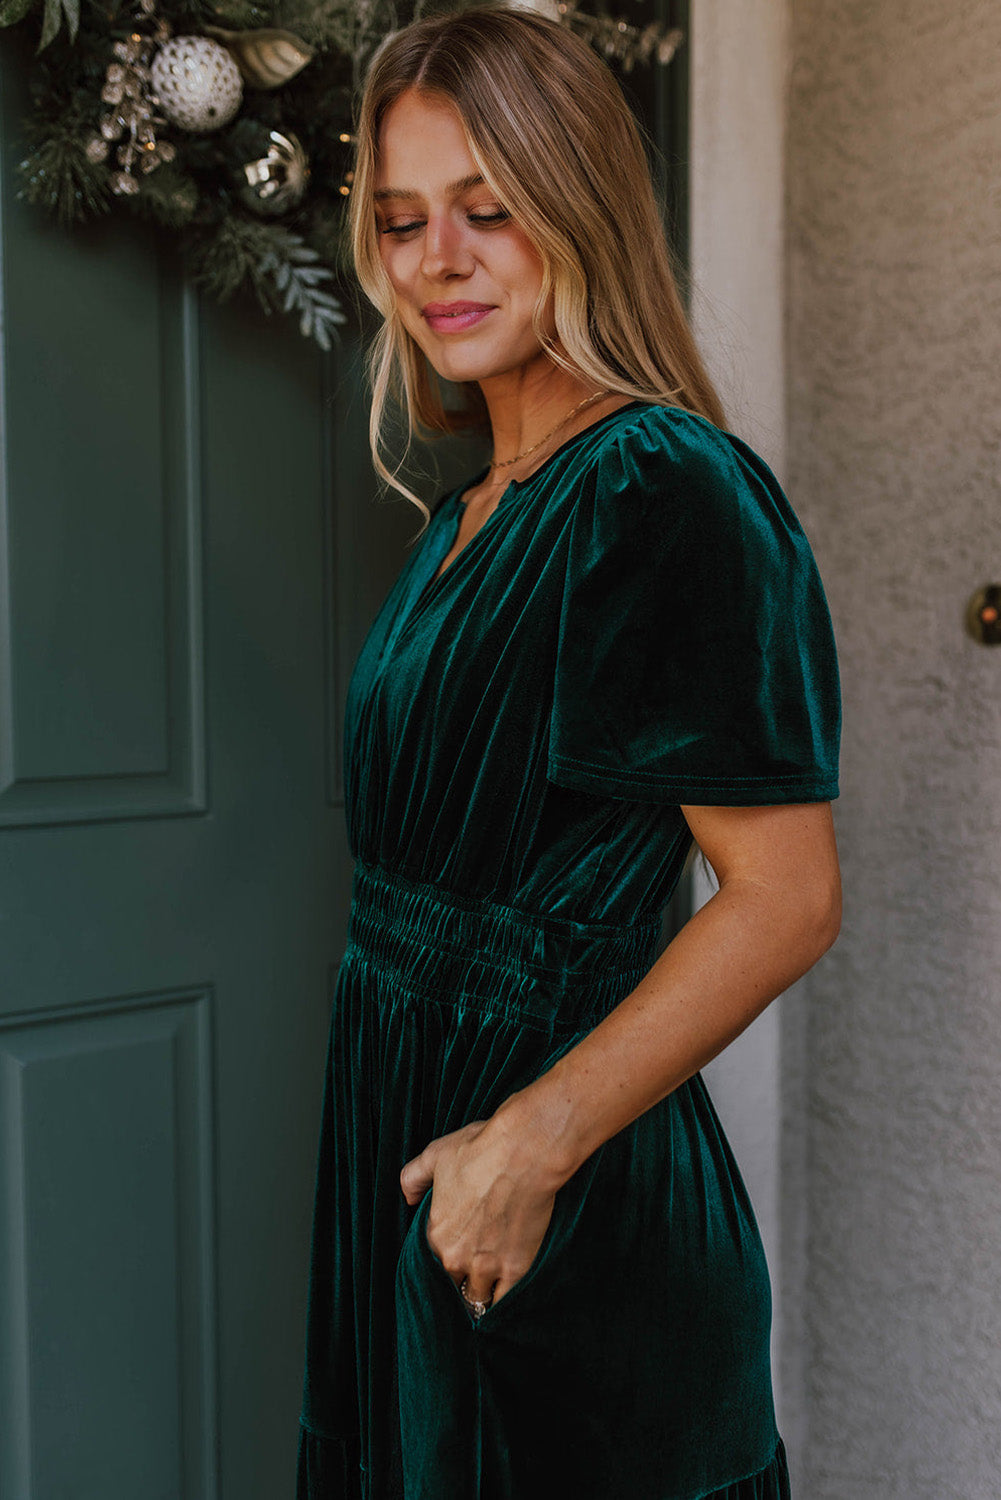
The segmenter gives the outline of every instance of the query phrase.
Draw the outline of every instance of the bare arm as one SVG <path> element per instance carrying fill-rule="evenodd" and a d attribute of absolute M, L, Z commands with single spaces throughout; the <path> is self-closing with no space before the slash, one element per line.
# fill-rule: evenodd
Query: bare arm
<path fill-rule="evenodd" d="M 557 1186 L 567 1179 L 597 1147 L 692 1076 L 742 1032 L 775 997 L 809 969 L 834 941 L 840 926 L 841 898 L 839 870 L 830 803 L 759 807 L 685 807 L 685 818 L 719 881 L 719 890 L 686 924 L 633 991 L 609 1015 L 537 1081 L 505 1102 L 494 1119 L 508 1112 L 519 1133 L 540 1134 Z"/>
<path fill-rule="evenodd" d="M 433 1181 L 434 1197 L 427 1227 L 432 1246 L 457 1282 L 468 1273 L 469 1296 L 499 1300 L 532 1264 L 551 1217 L 556 1191 L 600 1145 L 675 1089 L 728 1045 L 784 989 L 807 970 L 834 941 L 840 925 L 840 877 L 829 803 L 748 808 L 687 807 L 683 810 L 696 839 L 719 879 L 719 890 L 686 924 L 633 991 L 601 1022 L 539 1078 L 506 1099 L 488 1120 L 476 1121 L 432 1142 L 402 1168 L 401 1189 L 412 1204 Z"/>

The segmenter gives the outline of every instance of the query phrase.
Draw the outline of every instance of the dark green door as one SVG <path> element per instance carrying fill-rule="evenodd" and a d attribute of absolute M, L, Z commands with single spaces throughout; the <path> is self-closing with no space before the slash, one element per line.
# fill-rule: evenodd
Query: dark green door
<path fill-rule="evenodd" d="M 28 48 L 10 32 L 2 44 L 2 509 L 0 519 L 0 1480 L 1 1500 L 273 1500 L 292 1493 L 300 1395 L 309 1227 L 332 973 L 341 955 L 350 881 L 340 783 L 341 701 L 351 658 L 417 527 L 409 506 L 374 504 L 354 353 L 324 356 L 288 326 L 246 307 L 201 306 L 154 232 L 109 218 L 69 236 L 15 198 Z"/>
<path fill-rule="evenodd" d="M 364 632 L 403 560 L 418 517 L 404 501 L 375 504 L 355 339 L 327 357 L 251 305 L 203 306 L 154 232 L 115 216 L 67 235 L 15 198 L 29 48 L 17 33 L 0 33 L 0 455 L 0 1308 L 0 1500 L 285 1500 L 294 1490 L 313 1178 L 332 980 L 341 956 L 350 889 L 341 789 L 341 712 L 347 676 Z M 467 447 L 421 487 L 427 497 L 481 462 Z M 665 127 L 660 84 L 633 74 L 636 101 Z"/>

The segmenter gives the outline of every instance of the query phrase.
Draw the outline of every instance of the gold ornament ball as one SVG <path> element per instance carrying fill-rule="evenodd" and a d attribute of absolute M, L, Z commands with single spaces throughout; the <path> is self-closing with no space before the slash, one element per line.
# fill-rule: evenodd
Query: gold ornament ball
<path fill-rule="evenodd" d="M 237 196 L 245 206 L 264 216 L 278 215 L 296 206 L 305 194 L 310 174 L 306 152 L 294 133 L 270 130 L 267 135 L 268 145 L 265 155 L 240 167 L 235 174 Z"/>

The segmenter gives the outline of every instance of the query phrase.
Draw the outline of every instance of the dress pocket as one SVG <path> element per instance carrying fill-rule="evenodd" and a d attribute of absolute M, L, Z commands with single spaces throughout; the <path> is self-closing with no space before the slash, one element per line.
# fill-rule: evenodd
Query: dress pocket
<path fill-rule="evenodd" d="M 406 1236 L 422 1266 L 433 1278 L 447 1283 L 459 1307 L 470 1323 L 474 1325 L 476 1321 L 466 1305 L 458 1286 L 446 1269 L 427 1238 L 427 1223 L 433 1189 L 428 1187 L 418 1206 Z"/>
<path fill-rule="evenodd" d="M 564 1258 L 575 1253 L 574 1241 L 581 1219 L 581 1211 L 592 1184 L 603 1148 L 599 1148 L 555 1194 L 553 1211 L 542 1241 L 531 1264 L 498 1302 L 492 1303 L 478 1319 L 467 1306 L 458 1285 L 444 1266 L 427 1238 L 427 1227 L 432 1191 L 430 1187 L 420 1201 L 408 1233 L 408 1239 L 413 1236 L 414 1247 L 432 1276 L 446 1280 L 472 1328 L 483 1333 L 517 1315 L 523 1303 L 529 1302 L 538 1294 L 545 1296 L 545 1288 L 557 1268 L 562 1268 Z"/>

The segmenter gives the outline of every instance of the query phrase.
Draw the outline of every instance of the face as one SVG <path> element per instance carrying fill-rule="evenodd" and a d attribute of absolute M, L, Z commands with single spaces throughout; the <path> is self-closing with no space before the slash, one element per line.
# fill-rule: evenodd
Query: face
<path fill-rule="evenodd" d="M 541 360 L 549 363 L 532 328 L 532 312 L 542 284 L 542 263 L 538 253 L 482 178 L 470 153 L 459 115 L 448 102 L 409 89 L 387 110 L 381 126 L 375 188 L 375 206 L 381 258 L 393 287 L 401 319 L 438 374 L 451 381 L 485 381 Z"/>

